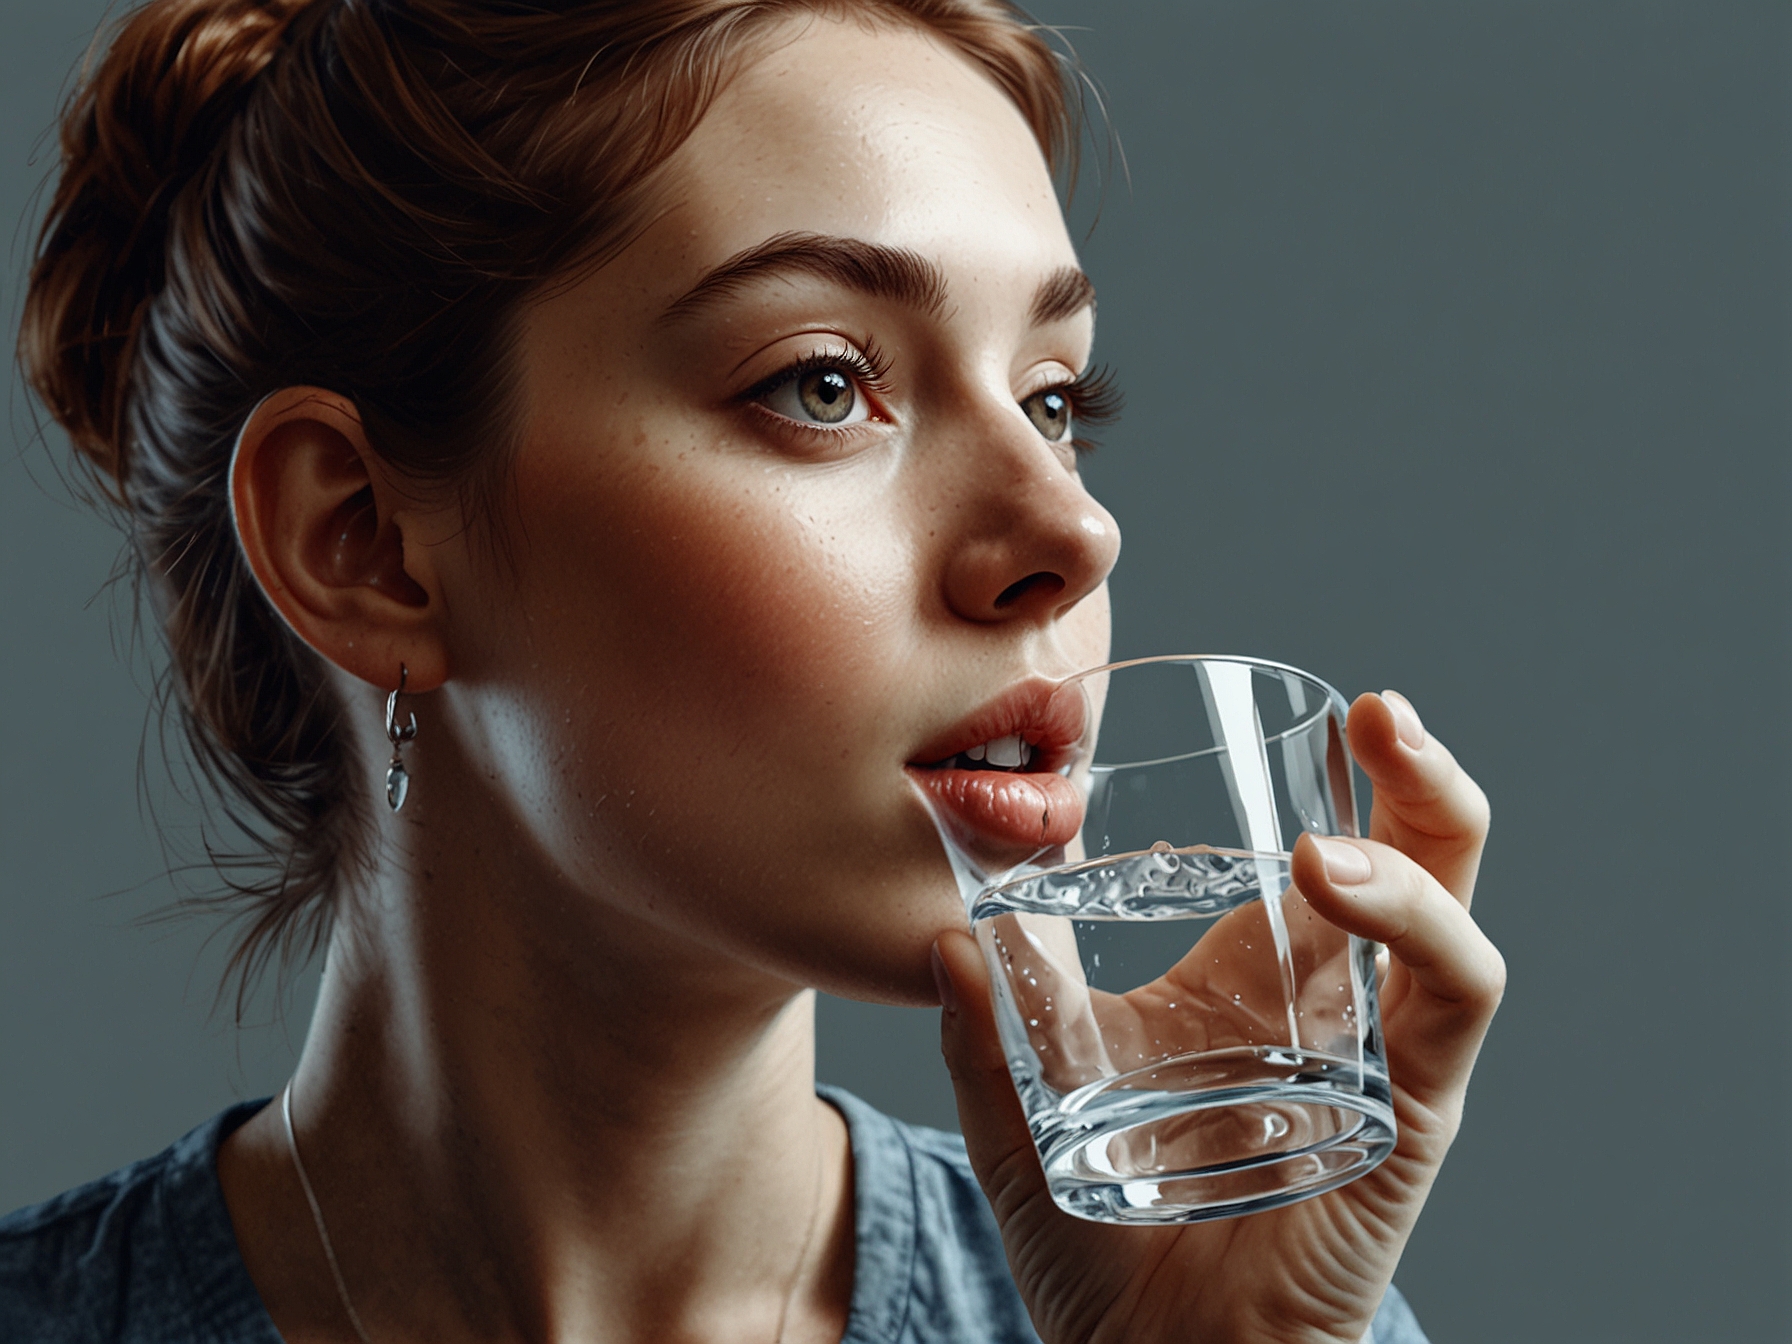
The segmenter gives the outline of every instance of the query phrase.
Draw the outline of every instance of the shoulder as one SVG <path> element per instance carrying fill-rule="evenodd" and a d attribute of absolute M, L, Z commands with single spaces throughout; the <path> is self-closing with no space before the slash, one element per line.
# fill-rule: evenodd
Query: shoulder
<path fill-rule="evenodd" d="M 251 1104 L 226 1111 L 160 1153 L 83 1186 L 0 1219 L 0 1339 L 49 1344 L 125 1344 L 170 1339 L 254 1339 L 257 1335 L 202 1333 L 197 1319 L 229 1321 L 233 1311 L 214 1318 L 210 1309 L 241 1293 L 232 1272 L 244 1276 L 214 1172 L 220 1139 L 258 1107 Z"/>
<path fill-rule="evenodd" d="M 0 1338 L 42 1341 L 111 1341 L 131 1338 L 120 1316 L 120 1288 L 132 1278 L 132 1269 L 155 1278 L 166 1272 L 158 1252 L 156 1196 L 172 1150 L 0 1220 Z"/>
<path fill-rule="evenodd" d="M 999 1231 L 957 1135 L 897 1121 L 840 1089 L 823 1088 L 820 1093 L 847 1118 L 853 1147 L 855 1219 L 858 1245 L 852 1312 L 844 1344 L 868 1344 L 871 1340 L 905 1344 L 937 1344 L 974 1339 L 992 1344 L 1037 1344 L 1037 1337 L 1009 1271 Z"/>

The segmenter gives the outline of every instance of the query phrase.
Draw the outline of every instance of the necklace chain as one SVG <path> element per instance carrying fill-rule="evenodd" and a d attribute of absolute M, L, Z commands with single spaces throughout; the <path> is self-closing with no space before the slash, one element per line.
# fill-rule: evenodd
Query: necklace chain
<path fill-rule="evenodd" d="M 291 1080 L 281 1094 L 281 1106 L 288 1149 L 306 1199 L 340 1302 L 360 1344 L 371 1344 L 370 1337 L 353 1305 L 317 1198 L 298 1149 L 291 1111 Z M 788 1318 L 812 1245 L 819 1220 L 822 1179 L 822 1145 L 816 1144 L 815 1187 L 808 1222 L 791 1281 L 782 1301 L 775 1340 L 777 1344 L 784 1344 Z"/>
<path fill-rule="evenodd" d="M 341 1304 L 361 1344 L 372 1343 L 351 1301 L 318 1201 L 299 1153 L 291 1113 L 291 1081 L 282 1092 L 282 1109 L 288 1148 L 312 1215 L 314 1222 Z"/>

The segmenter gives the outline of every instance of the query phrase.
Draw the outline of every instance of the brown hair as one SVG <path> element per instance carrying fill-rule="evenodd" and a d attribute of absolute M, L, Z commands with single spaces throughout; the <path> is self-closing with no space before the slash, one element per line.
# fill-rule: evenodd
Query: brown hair
<path fill-rule="evenodd" d="M 1018 106 L 1055 169 L 1076 150 L 1074 74 L 1007 0 L 155 0 L 121 19 L 103 56 L 85 67 L 61 119 L 61 173 L 34 255 L 19 344 L 26 376 L 119 512 L 165 628 L 183 726 L 195 760 L 248 845 L 214 860 L 245 920 L 232 961 L 241 994 L 273 953 L 314 952 L 366 847 L 368 790 L 337 727 L 341 711 L 319 661 L 264 600 L 240 553 L 229 514 L 228 477 L 233 438 L 258 400 L 284 385 L 320 384 L 355 400 L 377 451 L 403 473 L 488 498 L 507 443 L 511 317 L 545 283 L 612 256 L 638 226 L 653 171 L 685 140 L 752 39 L 783 16 L 814 11 L 915 24 L 978 63 Z"/>

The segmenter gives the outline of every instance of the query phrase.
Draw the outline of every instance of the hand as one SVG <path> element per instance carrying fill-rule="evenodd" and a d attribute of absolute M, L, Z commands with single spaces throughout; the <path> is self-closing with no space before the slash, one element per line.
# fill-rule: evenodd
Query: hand
<path fill-rule="evenodd" d="M 1293 882 L 1314 911 L 1340 929 L 1383 943 L 1392 955 L 1380 1002 L 1399 1135 L 1394 1153 L 1369 1175 L 1324 1196 L 1244 1218 L 1162 1227 L 1125 1227 L 1091 1223 L 1060 1212 L 1049 1195 L 996 1032 L 988 973 L 975 940 L 958 930 L 942 936 L 934 948 L 943 1004 L 942 1038 L 970 1159 L 998 1219 L 1015 1279 L 1046 1344 L 1151 1344 L 1155 1341 L 1261 1341 L 1356 1344 L 1367 1330 L 1459 1124 L 1469 1075 L 1504 986 L 1504 961 L 1467 913 L 1489 823 L 1486 798 L 1400 696 L 1362 695 L 1352 707 L 1348 726 L 1352 752 L 1375 786 L 1369 840 L 1302 838 L 1294 853 Z"/>

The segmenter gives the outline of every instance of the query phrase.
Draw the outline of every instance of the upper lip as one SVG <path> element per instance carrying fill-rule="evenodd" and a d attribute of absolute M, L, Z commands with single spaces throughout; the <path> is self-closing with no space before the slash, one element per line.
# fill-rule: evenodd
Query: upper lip
<path fill-rule="evenodd" d="M 1038 676 L 1020 682 L 925 743 L 910 760 L 911 766 L 940 766 L 968 749 L 1009 735 L 1018 736 L 1034 748 L 1031 771 L 1055 771 L 1063 766 L 1084 734 L 1086 711 L 1082 695 L 1067 687 L 1059 694 L 1062 684 Z"/>

